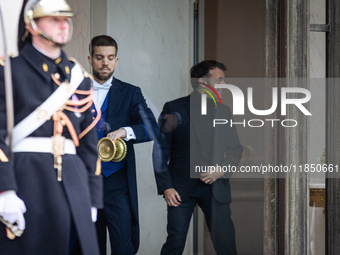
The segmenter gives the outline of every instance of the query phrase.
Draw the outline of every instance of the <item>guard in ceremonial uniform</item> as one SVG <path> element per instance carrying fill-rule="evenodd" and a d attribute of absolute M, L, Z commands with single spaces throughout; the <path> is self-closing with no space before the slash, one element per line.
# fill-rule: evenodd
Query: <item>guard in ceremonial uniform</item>
<path fill-rule="evenodd" d="M 24 45 L 17 57 L 11 60 L 14 108 L 14 123 L 12 149 L 14 157 L 12 162 L 7 141 L 6 112 L 5 102 L 4 69 L 0 68 L 0 218 L 0 254 L 72 254 L 77 247 L 83 255 L 94 255 L 99 254 L 94 224 L 96 218 L 97 208 L 102 208 L 102 180 L 96 169 L 98 156 L 96 131 L 92 128 L 95 124 L 91 110 L 92 100 L 91 81 L 76 61 L 70 61 L 60 47 L 70 40 L 72 29 L 71 17 L 74 15 L 65 0 L 30 0 L 26 5 L 24 13 L 27 32 L 26 36 L 31 37 L 32 42 Z M 12 241 L 13 231 L 16 236 Z"/>

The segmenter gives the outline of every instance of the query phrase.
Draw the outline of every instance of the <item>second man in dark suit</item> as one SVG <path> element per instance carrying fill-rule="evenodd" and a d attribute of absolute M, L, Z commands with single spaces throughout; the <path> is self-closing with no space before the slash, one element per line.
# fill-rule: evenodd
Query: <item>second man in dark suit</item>
<path fill-rule="evenodd" d="M 196 166 L 229 166 L 235 167 L 241 159 L 242 150 L 235 126 L 223 125 L 213 126 L 213 118 L 233 119 L 228 106 L 216 104 L 211 99 L 207 100 L 208 109 L 206 115 L 201 115 L 201 94 L 214 86 L 214 84 L 223 83 L 225 67 L 222 63 L 214 61 L 203 61 L 191 68 L 192 86 L 194 90 L 189 96 L 177 99 L 164 105 L 160 118 L 161 133 L 159 149 L 156 143 L 154 149 L 154 164 L 158 193 L 163 194 L 168 207 L 167 239 L 161 250 L 161 255 L 180 255 L 183 251 L 191 217 L 197 203 L 200 206 L 204 214 L 215 250 L 218 255 L 227 255 L 236 254 L 235 233 L 230 210 L 231 197 L 229 180 L 231 173 L 219 172 L 213 167 L 214 171 L 202 173 L 196 178 L 191 178 Z M 158 160 L 157 154 L 162 154 L 162 161 Z"/>
<path fill-rule="evenodd" d="M 118 61 L 117 53 L 118 51 L 118 46 L 115 40 L 109 36 L 103 35 L 92 38 L 90 46 L 90 55 L 88 59 L 93 69 L 94 82 L 94 100 L 97 101 L 97 107 L 101 109 L 102 115 L 101 121 L 97 125 L 98 138 L 100 139 L 106 136 L 110 138 L 114 141 L 118 138 L 125 139 L 127 146 L 127 154 L 125 160 L 118 162 L 102 162 L 102 173 L 104 177 L 104 210 L 98 213 L 97 230 L 101 253 L 106 255 L 106 226 L 108 227 L 112 254 L 121 255 L 131 255 L 137 253 L 139 245 L 139 229 L 136 174 L 135 156 L 133 144 L 143 142 L 149 141 L 153 133 L 152 128 L 157 134 L 157 124 L 151 111 L 146 104 L 140 88 L 116 79 L 113 74 Z"/>

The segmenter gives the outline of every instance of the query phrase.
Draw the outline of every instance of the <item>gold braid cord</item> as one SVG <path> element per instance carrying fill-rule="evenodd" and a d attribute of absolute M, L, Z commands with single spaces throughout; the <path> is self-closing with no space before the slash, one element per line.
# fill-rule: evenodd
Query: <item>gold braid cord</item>
<path fill-rule="evenodd" d="M 72 123 L 69 119 L 63 112 L 59 111 L 53 115 L 53 119 L 55 122 L 55 132 L 54 130 L 55 136 L 57 133 L 62 134 L 62 129 L 65 124 L 67 127 L 76 147 L 79 146 L 79 140 L 83 137 L 97 124 L 101 117 L 101 112 L 99 109 L 96 117 L 93 121 L 86 129 L 82 131 L 78 137 Z M 78 101 L 68 100 L 65 105 L 64 109 L 73 112 L 82 113 L 89 109 L 93 102 L 93 91 L 92 87 L 89 91 L 79 90 L 75 90 L 74 94 L 84 95 L 88 96 Z M 54 82 L 60 87 L 61 83 L 53 74 L 51 76 Z M 61 125 L 61 132 L 59 132 Z"/>
<path fill-rule="evenodd" d="M 77 136 L 76 132 L 72 123 L 65 113 L 61 112 L 62 111 L 58 111 L 53 115 L 54 125 L 54 136 L 61 135 L 63 131 L 63 126 L 67 125 L 66 126 L 76 147 L 80 146 L 79 145 L 79 140 Z"/>
<path fill-rule="evenodd" d="M 101 117 L 101 111 L 99 110 L 97 111 L 97 115 L 96 117 L 90 125 L 79 135 L 79 139 L 80 139 L 86 135 L 93 127 L 97 124 Z"/>

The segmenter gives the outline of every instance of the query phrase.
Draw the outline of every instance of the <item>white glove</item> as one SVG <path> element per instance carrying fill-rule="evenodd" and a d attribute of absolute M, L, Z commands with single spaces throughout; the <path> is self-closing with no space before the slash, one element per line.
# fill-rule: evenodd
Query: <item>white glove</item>
<path fill-rule="evenodd" d="M 10 190 L 4 192 L 0 194 L 0 216 L 6 221 L 12 224 L 16 222 L 20 230 L 24 230 L 25 228 L 25 220 L 23 215 L 26 211 L 26 207 L 23 201 L 17 196 L 15 191 L 14 190 Z"/>
<path fill-rule="evenodd" d="M 91 212 L 92 222 L 96 222 L 97 221 L 97 217 L 98 209 L 95 207 L 91 207 Z"/>

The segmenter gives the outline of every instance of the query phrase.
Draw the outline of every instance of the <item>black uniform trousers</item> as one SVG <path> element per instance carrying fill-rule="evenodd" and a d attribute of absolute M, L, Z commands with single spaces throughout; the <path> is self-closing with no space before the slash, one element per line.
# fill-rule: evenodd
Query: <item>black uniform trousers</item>
<path fill-rule="evenodd" d="M 128 191 L 127 174 L 127 168 L 125 167 L 107 177 L 104 177 L 104 209 L 98 211 L 98 218 L 96 226 L 101 255 L 106 255 L 106 225 L 108 228 L 111 247 L 111 254 L 116 255 L 134 255 L 134 247 L 131 238 L 132 215 L 129 195 Z"/>
<path fill-rule="evenodd" d="M 217 255 L 232 255 L 236 254 L 235 230 L 231 218 L 230 203 L 219 203 L 213 196 L 210 185 L 208 185 L 199 180 L 198 181 L 192 194 L 188 200 L 184 202 L 181 202 L 181 205 L 177 207 L 168 207 L 168 219 L 167 230 L 168 236 L 166 242 L 163 246 L 161 251 L 161 255 L 179 255 L 183 252 L 185 245 L 188 230 L 191 218 L 196 204 L 198 204 L 202 210 L 204 214 L 210 234 L 211 239 Z"/>

